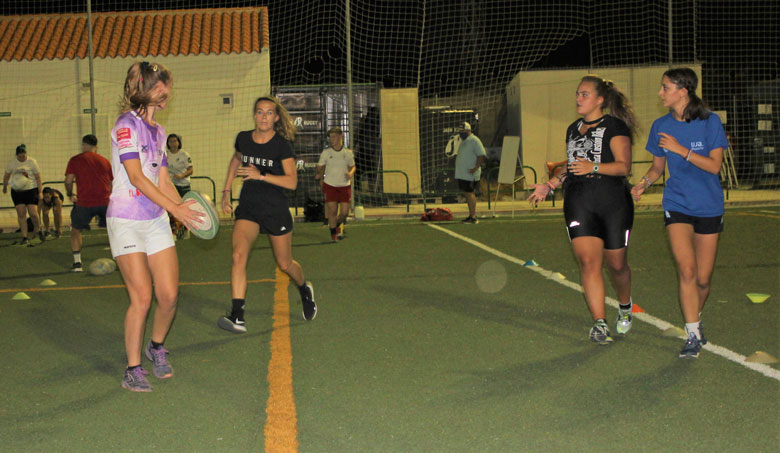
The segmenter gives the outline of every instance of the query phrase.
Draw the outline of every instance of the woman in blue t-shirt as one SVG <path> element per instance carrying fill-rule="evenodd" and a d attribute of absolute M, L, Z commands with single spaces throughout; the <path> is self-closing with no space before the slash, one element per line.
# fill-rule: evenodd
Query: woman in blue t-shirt
<path fill-rule="evenodd" d="M 664 106 L 670 109 L 669 113 L 655 121 L 650 131 L 646 148 L 654 156 L 652 167 L 631 192 L 637 201 L 647 188 L 660 177 L 668 164 L 670 174 L 663 192 L 664 219 L 678 271 L 680 303 L 688 338 L 679 356 L 683 358 L 696 358 L 706 340 L 701 332 L 700 315 L 710 291 L 710 283 L 715 261 L 719 236 L 723 229 L 724 200 L 719 178 L 724 149 L 729 146 L 720 120 L 695 93 L 698 83 L 697 75 L 690 68 L 676 68 L 664 72 L 659 93 Z"/>

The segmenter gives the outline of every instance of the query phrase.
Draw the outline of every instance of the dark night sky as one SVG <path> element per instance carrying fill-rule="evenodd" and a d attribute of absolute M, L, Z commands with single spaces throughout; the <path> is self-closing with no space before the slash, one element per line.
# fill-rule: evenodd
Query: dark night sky
<path fill-rule="evenodd" d="M 506 84 L 519 70 L 570 67 L 607 66 L 667 63 L 667 0 L 535 0 L 515 1 L 463 0 L 392 1 L 384 0 L 352 0 L 353 28 L 353 81 L 357 83 L 382 83 L 388 87 L 419 86 L 422 96 L 447 96 L 458 90 Z M 777 78 L 780 61 L 780 27 L 773 18 L 780 17 L 780 2 L 773 0 L 674 0 L 674 56 L 678 62 L 702 61 L 706 77 L 717 80 L 718 91 L 709 94 L 717 104 L 719 95 L 739 89 L 736 85 Z M 346 69 L 343 1 L 301 0 L 236 1 L 180 0 L 137 2 L 93 0 L 92 11 L 175 9 L 268 5 L 271 29 L 272 82 L 276 85 L 344 83 Z M 57 1 L 7 0 L 0 5 L 2 15 L 85 12 L 86 1 L 62 0 Z M 694 3 L 699 14 L 693 15 Z"/>

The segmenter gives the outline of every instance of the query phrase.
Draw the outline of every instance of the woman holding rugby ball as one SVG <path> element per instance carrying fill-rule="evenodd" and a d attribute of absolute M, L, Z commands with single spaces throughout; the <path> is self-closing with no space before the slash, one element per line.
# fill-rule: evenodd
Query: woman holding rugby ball
<path fill-rule="evenodd" d="M 155 376 L 161 379 L 173 376 L 173 369 L 167 361 L 167 350 L 162 346 L 176 314 L 179 278 L 178 260 L 166 210 L 191 229 L 203 215 L 189 208 L 192 202 L 183 203 L 169 176 L 165 151 L 166 135 L 164 128 L 155 121 L 155 113 L 165 108 L 170 100 L 173 80 L 170 71 L 160 64 L 142 62 L 133 64 L 128 70 L 124 88 L 124 95 L 120 105 L 121 113 L 111 132 L 113 183 L 107 214 L 107 226 L 112 255 L 116 260 L 129 294 L 130 303 L 125 320 L 125 342 L 127 365 L 121 387 L 137 392 L 148 392 L 153 390 L 146 378 L 147 372 L 141 367 L 141 349 L 152 363 Z M 143 348 L 143 338 L 153 290 L 157 302 L 151 339 Z"/>

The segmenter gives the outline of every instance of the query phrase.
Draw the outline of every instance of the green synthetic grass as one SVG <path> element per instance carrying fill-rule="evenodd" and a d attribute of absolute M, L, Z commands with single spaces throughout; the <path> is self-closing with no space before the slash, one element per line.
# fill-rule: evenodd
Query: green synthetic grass
<path fill-rule="evenodd" d="M 331 245 L 327 228 L 311 224 L 295 224 L 293 253 L 315 285 L 319 312 L 313 323 L 302 321 L 297 291 L 290 287 L 294 392 L 301 451 L 653 451 L 692 448 L 719 451 L 773 451 L 780 440 L 780 383 L 705 350 L 697 361 L 677 359 L 682 340 L 662 336 L 658 328 L 636 320 L 631 334 L 604 348 L 587 341 L 590 318 L 582 294 L 415 221 L 367 222 L 348 225 L 346 241 Z M 182 285 L 177 318 L 166 343 L 176 375 L 166 382 L 150 377 L 155 392 L 135 395 L 118 387 L 125 364 L 122 328 L 128 298 L 123 288 L 29 292 L 30 301 L 11 301 L 12 293 L 0 293 L 0 344 L 7 353 L 0 365 L 3 392 L 0 414 L 0 451 L 262 451 L 274 283 L 250 283 L 247 304 L 248 335 L 233 335 L 216 328 L 216 321 L 228 308 L 230 263 L 230 227 L 226 227 L 214 241 L 187 240 L 178 242 L 182 282 L 218 282 L 211 285 Z M 780 357 L 778 243 L 779 208 L 729 210 L 704 320 L 710 342 L 747 356 L 759 349 Z M 580 282 L 561 215 L 532 215 L 484 220 L 478 225 L 442 224 L 445 228 Z M 630 245 L 634 300 L 653 316 L 682 326 L 676 294 L 676 275 L 659 212 L 639 212 Z M 57 288 L 121 284 L 118 272 L 104 277 L 68 273 L 71 261 L 67 237 L 30 249 L 0 247 L 0 289 L 34 288 L 46 277 L 57 281 Z M 260 237 L 249 263 L 249 279 L 274 278 L 274 266 L 267 242 Z M 105 233 L 98 230 L 85 238 L 84 263 L 108 255 Z M 745 295 L 748 291 L 773 294 L 764 304 L 752 304 Z M 500 279 L 480 274 L 485 270 L 507 274 L 504 287 Z M 615 312 L 608 308 L 610 326 Z"/>

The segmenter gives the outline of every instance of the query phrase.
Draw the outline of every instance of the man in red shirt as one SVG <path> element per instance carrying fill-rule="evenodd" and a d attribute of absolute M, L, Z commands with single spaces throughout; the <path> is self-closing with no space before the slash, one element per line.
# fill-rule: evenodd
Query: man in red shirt
<path fill-rule="evenodd" d="M 97 152 L 97 138 L 91 134 L 83 137 L 81 146 L 82 152 L 69 160 L 66 170 L 65 184 L 67 195 L 74 205 L 70 215 L 72 224 L 70 241 L 74 262 L 72 272 L 81 272 L 83 269 L 80 252 L 83 244 L 82 230 L 90 230 L 90 223 L 94 217 L 98 216 L 98 224 L 101 228 L 106 226 L 106 212 L 111 192 L 111 186 L 113 177 L 111 163 Z M 78 194 L 73 194 L 73 185 L 75 181 L 78 187 Z"/>

